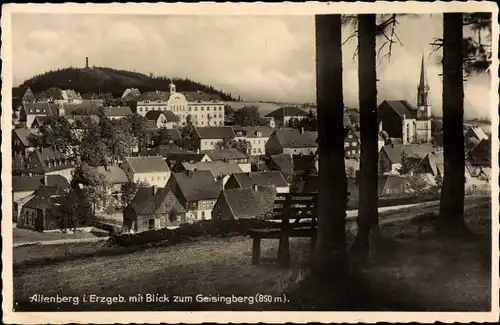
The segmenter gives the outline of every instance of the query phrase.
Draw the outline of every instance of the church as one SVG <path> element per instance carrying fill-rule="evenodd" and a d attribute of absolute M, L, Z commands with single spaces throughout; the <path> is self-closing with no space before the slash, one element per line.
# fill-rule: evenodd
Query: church
<path fill-rule="evenodd" d="M 404 144 L 419 143 L 427 143 L 431 141 L 431 122 L 432 116 L 430 98 L 430 93 L 424 61 L 423 54 L 422 56 L 420 79 L 417 88 L 417 107 L 415 108 L 405 100 L 385 100 L 379 105 L 378 110 L 379 127 L 383 133 L 395 142 Z"/>

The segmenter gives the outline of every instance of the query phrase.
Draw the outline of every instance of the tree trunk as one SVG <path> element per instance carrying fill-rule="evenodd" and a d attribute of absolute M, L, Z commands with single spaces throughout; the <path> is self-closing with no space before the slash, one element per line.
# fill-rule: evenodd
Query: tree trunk
<path fill-rule="evenodd" d="M 370 238 L 373 229 L 378 228 L 378 134 L 377 107 L 377 87 L 376 64 L 376 14 L 364 14 L 358 16 L 358 42 L 359 50 L 358 58 L 359 62 L 358 71 L 359 95 L 360 123 L 361 149 L 360 169 L 358 181 L 359 195 L 358 234 L 353 247 L 367 253 L 370 248 Z"/>
<path fill-rule="evenodd" d="M 341 15 L 319 15 L 315 16 L 316 36 L 316 68 L 318 124 L 318 136 L 320 164 L 323 167 L 319 169 L 318 216 L 317 242 L 313 262 L 313 273 L 316 277 L 327 280 L 343 278 L 347 273 L 347 263 L 345 238 L 346 199 L 347 185 L 344 156 L 343 96 L 341 36 Z"/>
<path fill-rule="evenodd" d="M 463 79 L 463 13 L 445 13 L 443 25 L 443 121 L 442 125 L 444 157 L 444 169 L 443 186 L 441 192 L 439 221 L 438 230 L 447 232 L 466 229 L 464 219 L 465 172 L 465 159 L 463 127 L 464 102 Z"/>

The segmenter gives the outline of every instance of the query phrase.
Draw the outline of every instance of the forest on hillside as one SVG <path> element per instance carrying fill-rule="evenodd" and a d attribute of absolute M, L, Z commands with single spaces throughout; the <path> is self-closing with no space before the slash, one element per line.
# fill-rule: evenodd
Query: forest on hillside
<path fill-rule="evenodd" d="M 149 91 L 169 89 L 170 79 L 164 76 L 147 75 L 140 73 L 103 67 L 83 68 L 76 68 L 70 67 L 46 72 L 33 77 L 23 82 L 20 86 L 30 87 L 33 92 L 37 93 L 53 87 L 64 89 L 72 89 L 82 94 L 91 94 L 110 93 L 115 97 L 120 97 L 127 88 L 138 88 L 142 93 Z M 214 88 L 213 86 L 203 84 L 187 78 L 173 78 L 173 81 L 179 91 L 202 91 L 207 93 L 220 95 L 222 99 L 228 101 L 235 100 L 230 94 Z"/>

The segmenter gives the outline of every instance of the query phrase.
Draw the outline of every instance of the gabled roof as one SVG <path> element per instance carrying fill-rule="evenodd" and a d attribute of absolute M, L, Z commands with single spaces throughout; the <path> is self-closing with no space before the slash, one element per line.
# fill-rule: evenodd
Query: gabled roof
<path fill-rule="evenodd" d="M 401 117 L 406 116 L 406 118 L 415 118 L 417 113 L 417 110 L 410 104 L 405 100 L 384 100 L 379 106 L 379 110 L 382 108 L 389 108 L 393 110 L 401 116 Z"/>
<path fill-rule="evenodd" d="M 24 128 L 16 128 L 18 129 L 13 129 L 12 131 L 17 137 L 24 146 L 29 147 L 33 147 L 34 145 L 29 139 L 31 135 L 36 135 L 40 133 L 37 130 Z"/>
<path fill-rule="evenodd" d="M 180 213 L 184 213 L 185 211 L 184 207 L 179 203 L 177 199 L 173 193 L 171 195 L 174 200 L 174 206 L 167 207 L 166 204 L 165 199 L 171 190 L 167 188 L 145 187 L 140 187 L 132 200 L 129 205 L 133 209 L 136 214 L 141 215 L 145 215 L 161 213 L 162 214 L 168 213 L 170 209 L 175 208 L 176 211 Z"/>
<path fill-rule="evenodd" d="M 285 128 L 277 130 L 273 133 L 283 148 L 315 148 L 319 145 L 311 137 L 304 134 L 299 130 L 289 128 Z"/>
<path fill-rule="evenodd" d="M 246 126 L 244 127 L 240 127 L 232 128 L 236 130 L 237 129 L 242 130 L 247 138 L 255 138 L 266 137 L 270 137 L 274 130 L 273 128 L 266 126 L 253 126 L 255 127 L 250 126 Z"/>
<path fill-rule="evenodd" d="M 171 177 L 175 177 L 174 178 L 182 194 L 187 201 L 214 200 L 218 198 L 221 190 L 215 181 L 211 172 L 209 171 L 186 171 L 184 172 L 174 172 Z"/>
<path fill-rule="evenodd" d="M 23 108 L 26 114 L 29 115 L 40 115 L 53 116 L 57 116 L 58 112 L 58 105 L 52 103 L 44 102 L 38 102 L 34 103 L 23 103 Z"/>
<path fill-rule="evenodd" d="M 187 170 L 203 170 L 210 171 L 214 178 L 227 176 L 236 173 L 241 173 L 243 172 L 237 163 L 218 161 L 212 161 L 210 162 L 196 162 L 192 163 L 188 162 L 182 162 L 182 166 Z"/>
<path fill-rule="evenodd" d="M 43 186 L 44 180 L 48 183 L 45 186 L 61 188 L 62 189 L 69 189 L 70 185 L 67 179 L 62 176 L 58 175 L 45 175 L 45 180 L 43 176 L 12 176 L 12 191 L 15 192 L 20 191 L 35 191 L 39 188 Z"/>
<path fill-rule="evenodd" d="M 127 162 L 134 173 L 140 173 L 163 172 L 169 172 L 170 170 L 164 159 L 160 156 L 141 156 L 137 157 L 129 157 L 125 158 L 126 163 Z"/>
<path fill-rule="evenodd" d="M 276 189 L 272 186 L 266 186 L 264 187 L 260 187 L 257 192 L 252 188 L 245 188 L 227 189 L 222 191 L 221 195 L 227 203 L 233 218 L 237 219 L 250 218 L 258 218 L 265 214 L 273 212 L 274 202 L 276 195 Z"/>
<path fill-rule="evenodd" d="M 181 93 L 185 96 L 186 100 L 191 103 L 194 102 L 199 101 L 204 102 L 221 101 L 221 97 L 219 95 L 215 94 L 210 94 L 200 91 L 189 91 L 187 92 L 179 92 Z"/>
<path fill-rule="evenodd" d="M 289 173 L 293 172 L 293 160 L 292 155 L 288 154 L 279 154 L 275 155 L 271 155 L 269 156 L 270 162 L 273 166 L 274 167 L 278 168 L 278 170 L 282 172 Z"/>
<path fill-rule="evenodd" d="M 205 151 L 205 152 L 209 158 L 213 161 L 217 161 L 219 160 L 226 161 L 238 159 L 245 159 L 249 157 L 235 148 L 224 148 L 226 149 L 214 150 L 209 150 Z"/>
<path fill-rule="evenodd" d="M 125 90 L 121 98 L 125 100 L 129 100 L 134 98 L 140 96 L 141 94 L 139 90 L 140 89 L 134 88 L 129 88 Z"/>
<path fill-rule="evenodd" d="M 117 166 L 100 166 L 96 168 L 96 169 L 98 173 L 106 177 L 107 178 L 109 183 L 114 184 L 126 184 L 128 181 L 127 177 L 125 173 L 122 169 Z"/>
<path fill-rule="evenodd" d="M 309 137 L 315 142 L 317 141 L 318 137 L 318 131 L 305 131 L 304 134 Z"/>
<path fill-rule="evenodd" d="M 23 97 L 30 88 L 25 86 L 21 87 L 13 87 L 12 90 L 12 98 L 15 99 L 22 99 Z"/>
<path fill-rule="evenodd" d="M 259 172 L 239 173 L 234 173 L 233 176 L 241 187 L 253 187 L 254 185 L 265 186 L 273 185 L 277 187 L 287 187 L 288 184 L 280 171 L 267 171 L 263 172 Z"/>
<path fill-rule="evenodd" d="M 271 117 L 278 118 L 289 117 L 306 116 L 309 114 L 308 113 L 302 109 L 298 107 L 289 106 L 287 107 L 282 107 L 275 110 L 265 115 L 265 117 Z"/>
<path fill-rule="evenodd" d="M 395 145 L 387 145 L 383 146 L 381 150 L 384 150 L 392 164 L 396 164 L 401 163 L 401 156 L 404 151 L 409 157 L 420 159 L 424 158 L 428 154 L 435 150 L 432 144 L 424 143 L 426 144 L 417 144 Z"/>
<path fill-rule="evenodd" d="M 128 116 L 133 114 L 129 106 L 120 106 L 118 107 L 108 107 L 104 108 L 104 115 L 107 116 Z"/>
<path fill-rule="evenodd" d="M 161 152 L 157 152 L 162 155 L 167 160 L 171 161 L 190 162 L 197 162 L 201 161 L 206 154 L 202 153 L 190 152 L 168 152 L 164 153 L 160 151 Z"/>
<path fill-rule="evenodd" d="M 32 125 L 36 122 L 37 122 L 39 126 L 40 124 L 40 126 L 45 124 L 49 119 L 51 117 L 47 116 L 35 116 L 34 120 L 33 121 Z"/>
<path fill-rule="evenodd" d="M 166 110 L 164 111 L 150 111 L 146 113 L 145 117 L 149 120 L 157 121 L 162 115 L 165 116 L 166 120 L 169 122 L 178 122 L 179 120 L 179 118 L 171 111 Z"/>
<path fill-rule="evenodd" d="M 404 186 L 406 182 L 406 178 L 396 175 L 378 175 L 378 195 L 382 195 L 383 191 L 387 189 L 389 189 L 394 190 L 399 189 Z"/>
<path fill-rule="evenodd" d="M 317 158 L 316 156 L 311 154 L 312 155 L 292 155 L 293 165 L 293 170 L 296 171 L 300 172 L 312 169 L 316 169 L 316 162 Z"/>
<path fill-rule="evenodd" d="M 25 169 L 26 172 L 40 173 L 44 173 L 58 171 L 73 168 L 74 166 L 72 163 L 65 159 L 63 155 L 58 151 L 51 148 L 41 148 L 34 151 L 29 154 L 28 158 L 27 163 L 33 166 Z"/>
<path fill-rule="evenodd" d="M 472 135 L 480 141 L 484 139 L 485 140 L 487 140 L 489 138 L 485 133 L 483 129 L 479 126 L 472 126 L 467 130 L 470 135 Z"/>
<path fill-rule="evenodd" d="M 469 156 L 469 160 L 471 164 L 476 165 L 482 165 L 487 166 L 491 165 L 491 139 L 487 139 L 485 140 L 483 139 L 475 148 L 470 151 Z"/>
<path fill-rule="evenodd" d="M 195 127 L 194 130 L 195 130 L 194 135 L 196 138 L 203 139 L 231 139 L 235 137 L 235 134 L 232 128 L 228 126 L 224 126 L 220 127 Z"/>
<path fill-rule="evenodd" d="M 146 101 L 155 102 L 155 101 L 166 102 L 168 101 L 170 97 L 170 93 L 167 91 L 151 91 L 142 94 L 134 98 L 133 97 L 133 101 L 142 102 Z"/>
<path fill-rule="evenodd" d="M 64 196 L 67 192 L 67 190 L 54 187 L 42 186 L 35 191 L 33 198 L 24 204 L 24 207 L 40 210 L 46 210 L 54 208 L 54 203 L 61 200 L 60 196 Z"/>

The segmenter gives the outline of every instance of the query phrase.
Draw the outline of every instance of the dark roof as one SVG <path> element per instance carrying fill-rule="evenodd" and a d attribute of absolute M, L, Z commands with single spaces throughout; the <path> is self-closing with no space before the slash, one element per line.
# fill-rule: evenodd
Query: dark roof
<path fill-rule="evenodd" d="M 24 207 L 40 210 L 45 210 L 53 208 L 55 202 L 60 200 L 59 197 L 66 194 L 66 190 L 54 187 L 42 186 L 37 189 L 34 194 L 34 197 L 24 204 Z"/>
<path fill-rule="evenodd" d="M 40 133 L 36 130 L 24 128 L 18 128 L 11 131 L 14 133 L 24 146 L 29 147 L 35 146 L 34 145 L 29 139 L 31 135 L 39 134 Z"/>
<path fill-rule="evenodd" d="M 39 125 L 43 125 L 48 121 L 50 117 L 48 116 L 35 116 L 35 119 L 34 117 L 33 124 L 36 120 L 37 121 Z"/>
<path fill-rule="evenodd" d="M 221 189 L 215 181 L 211 172 L 209 171 L 187 171 L 183 172 L 174 172 L 171 177 L 174 177 L 177 184 L 184 197 L 188 201 L 213 200 L 217 199 L 220 193 Z"/>
<path fill-rule="evenodd" d="M 124 184 L 128 182 L 127 176 L 123 170 L 117 166 L 111 166 L 103 167 L 105 166 L 100 166 L 96 168 L 98 173 L 106 177 L 111 184 Z"/>
<path fill-rule="evenodd" d="M 38 102 L 34 103 L 23 103 L 23 107 L 27 115 L 41 115 L 41 114 L 49 116 L 57 116 L 58 112 L 58 105 L 52 103 L 44 102 Z M 37 111 L 38 108 L 38 113 Z"/>
<path fill-rule="evenodd" d="M 203 139 L 231 139 L 235 137 L 235 134 L 232 128 L 228 126 L 224 126 L 222 127 L 197 127 L 193 128 L 195 129 L 194 136 L 195 134 L 196 138 Z"/>
<path fill-rule="evenodd" d="M 120 106 L 118 107 L 105 107 L 104 110 L 104 115 L 107 116 L 126 116 L 131 115 L 133 114 L 129 106 Z"/>
<path fill-rule="evenodd" d="M 128 157 L 124 159 L 127 161 L 134 173 L 139 173 L 162 172 L 169 172 L 170 170 L 164 159 L 160 156 L 141 156 L 137 157 Z"/>
<path fill-rule="evenodd" d="M 222 192 L 221 197 L 223 197 L 227 203 L 233 218 L 237 219 L 248 218 L 259 218 L 264 214 L 272 212 L 274 207 L 274 201 L 276 194 L 275 188 L 271 186 L 261 187 L 256 191 L 252 188 L 245 188 L 227 189 Z"/>
<path fill-rule="evenodd" d="M 177 200 L 173 192 L 171 195 L 175 200 L 174 206 L 167 207 L 165 203 L 165 199 L 171 190 L 167 188 L 147 187 L 140 187 L 132 200 L 129 205 L 136 213 L 136 214 L 143 215 L 145 214 L 168 213 L 170 208 L 174 208 L 181 213 L 185 212 L 184 208 Z"/>
<path fill-rule="evenodd" d="M 44 176 L 12 176 L 12 191 L 34 191 L 43 186 Z M 67 179 L 62 176 L 58 175 L 45 175 L 47 183 L 46 185 L 50 187 L 57 187 L 63 189 L 69 189 L 70 185 Z"/>
<path fill-rule="evenodd" d="M 384 150 L 387 154 L 388 157 L 392 164 L 401 163 L 401 156 L 404 151 L 409 157 L 420 159 L 424 158 L 427 154 L 432 152 L 435 150 L 432 144 L 424 143 L 426 144 L 417 144 L 395 145 L 387 145 L 383 146 L 381 150 Z"/>
<path fill-rule="evenodd" d="M 182 166 L 187 170 L 203 170 L 210 171 L 214 178 L 221 177 L 229 175 L 236 173 L 241 173 L 243 172 L 237 163 L 218 161 L 212 161 L 210 162 L 196 162 L 192 163 L 188 162 L 182 162 Z"/>
<path fill-rule="evenodd" d="M 301 172 L 301 171 L 305 171 L 312 168 L 316 170 L 316 156 L 314 155 L 292 155 L 293 165 L 293 170 Z"/>
<path fill-rule="evenodd" d="M 316 142 L 318 138 L 318 131 L 305 131 L 304 134 L 309 137 L 314 141 Z"/>
<path fill-rule="evenodd" d="M 29 155 L 27 163 L 33 166 L 25 169 L 26 172 L 43 173 L 57 171 L 72 168 L 75 166 L 72 163 L 65 159 L 63 155 L 58 151 L 51 148 L 41 148 L 34 151 Z M 61 162 L 61 164 L 58 163 Z"/>
<path fill-rule="evenodd" d="M 307 116 L 308 114 L 307 112 L 302 109 L 298 107 L 295 107 L 292 106 L 288 107 L 282 107 L 271 112 L 265 115 L 265 117 L 267 117 L 282 118 L 286 116 L 290 117 L 301 116 Z"/>
<path fill-rule="evenodd" d="M 288 154 L 279 154 L 275 155 L 271 155 L 269 156 L 270 162 L 271 165 L 281 171 L 286 173 L 290 173 L 293 172 L 293 160 L 292 155 Z"/>
<path fill-rule="evenodd" d="M 146 113 L 145 117 L 149 120 L 157 121 L 160 117 L 162 115 L 164 115 L 167 121 L 170 122 L 178 122 L 179 120 L 179 118 L 171 111 L 166 110 L 164 111 L 150 111 Z"/>
<path fill-rule="evenodd" d="M 142 94 L 134 98 L 133 97 L 133 101 L 141 102 L 146 101 L 157 101 L 166 102 L 168 101 L 170 97 L 170 93 L 167 91 L 151 91 Z"/>
<path fill-rule="evenodd" d="M 209 158 L 213 161 L 221 160 L 223 161 L 227 161 L 237 159 L 245 159 L 249 157 L 235 148 L 224 148 L 226 149 L 214 150 L 209 150 L 205 151 L 205 152 Z"/>
<path fill-rule="evenodd" d="M 241 130 L 246 137 L 249 138 L 266 137 L 270 137 L 274 130 L 273 128 L 266 126 L 248 126 L 244 127 L 238 126 L 233 126 L 233 130 L 236 132 Z M 257 135 L 260 134 L 259 136 Z"/>
<path fill-rule="evenodd" d="M 469 160 L 471 164 L 476 165 L 480 165 L 487 166 L 491 165 L 491 139 L 483 139 L 475 148 L 470 151 L 469 156 Z"/>
<path fill-rule="evenodd" d="M 272 134 L 274 134 L 283 148 L 314 148 L 319 146 L 311 137 L 301 133 L 301 131 L 299 130 L 288 128 L 285 128 L 277 130 Z"/>
<path fill-rule="evenodd" d="M 186 92 L 181 92 L 185 97 L 188 102 L 202 101 L 203 102 L 221 101 L 221 97 L 219 95 L 215 94 L 211 94 L 200 91 L 190 91 Z"/>
<path fill-rule="evenodd" d="M 266 186 L 273 185 L 277 187 L 287 187 L 288 184 L 280 171 L 266 171 L 264 172 L 260 172 L 238 173 L 234 173 L 233 176 L 237 181 L 241 187 L 251 187 L 255 185 Z"/>
<path fill-rule="evenodd" d="M 416 116 L 417 110 L 410 104 L 405 100 L 385 100 L 379 105 L 379 109 L 383 107 L 387 107 L 390 108 L 400 115 L 401 117 L 406 116 L 406 118 L 415 118 Z"/>

